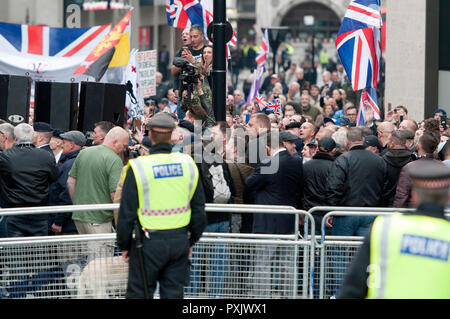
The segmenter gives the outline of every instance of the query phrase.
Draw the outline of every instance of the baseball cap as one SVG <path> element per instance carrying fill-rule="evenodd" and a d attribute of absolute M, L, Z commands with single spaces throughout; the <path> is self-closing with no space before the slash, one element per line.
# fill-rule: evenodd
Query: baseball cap
<path fill-rule="evenodd" d="M 343 126 L 349 125 L 350 123 L 349 119 L 345 117 L 342 117 L 338 120 L 340 121 L 340 125 Z"/>
<path fill-rule="evenodd" d="M 382 148 L 377 137 L 373 135 L 369 135 L 364 137 L 364 147 L 367 147 L 372 146 L 377 147 L 381 152 Z"/>
<path fill-rule="evenodd" d="M 323 137 L 323 138 L 319 140 L 318 145 L 319 150 L 322 152 L 331 152 L 335 147 L 336 149 L 336 144 L 334 140 L 330 137 Z"/>
<path fill-rule="evenodd" d="M 84 146 L 86 142 L 86 138 L 84 134 L 82 132 L 78 131 L 74 130 L 76 131 L 70 131 L 60 135 L 62 139 L 65 139 L 73 142 L 77 145 L 82 146 Z"/>
<path fill-rule="evenodd" d="M 336 120 L 332 118 L 328 117 L 324 117 L 323 122 L 325 124 L 329 122 L 333 122 L 331 123 L 336 124 Z"/>
<path fill-rule="evenodd" d="M 441 113 L 445 118 L 447 115 L 447 114 L 445 110 L 441 109 L 437 109 L 434 113 L 434 114 Z"/>

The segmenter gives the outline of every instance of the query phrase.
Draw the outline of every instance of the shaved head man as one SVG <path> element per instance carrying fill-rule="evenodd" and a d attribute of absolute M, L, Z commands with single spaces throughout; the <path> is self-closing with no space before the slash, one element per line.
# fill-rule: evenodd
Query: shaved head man
<path fill-rule="evenodd" d="M 380 123 L 377 128 L 377 136 L 382 147 L 385 149 L 387 144 L 389 141 L 392 133 L 394 132 L 395 128 L 394 124 L 388 121 L 383 121 L 385 122 Z"/>
<path fill-rule="evenodd" d="M 67 184 L 68 191 L 74 205 L 113 203 L 116 188 L 120 178 L 123 165 L 122 159 L 118 155 L 127 148 L 129 140 L 129 136 L 126 130 L 120 127 L 113 127 L 106 135 L 102 145 L 95 146 L 86 148 L 79 153 L 69 173 Z M 109 210 L 94 211 L 83 211 L 73 212 L 72 216 L 79 234 L 89 234 L 108 233 L 112 232 L 112 228 L 113 212 Z"/>

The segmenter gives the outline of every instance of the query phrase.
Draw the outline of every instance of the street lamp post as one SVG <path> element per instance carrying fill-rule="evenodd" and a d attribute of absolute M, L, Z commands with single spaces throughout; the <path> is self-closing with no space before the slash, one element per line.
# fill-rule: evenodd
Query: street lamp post
<path fill-rule="evenodd" d="M 314 68 L 315 49 L 315 30 L 314 25 L 315 19 L 313 15 L 307 15 L 305 16 L 304 17 L 304 25 L 305 25 L 312 28 L 312 63 L 311 67 Z"/>
<path fill-rule="evenodd" d="M 268 28 L 269 44 L 272 50 L 273 56 L 273 74 L 277 73 L 276 72 L 276 55 L 279 45 L 284 41 L 287 34 L 289 30 L 288 27 L 270 27 Z M 263 27 L 263 33 L 264 31 L 265 27 L 264 29 Z"/>

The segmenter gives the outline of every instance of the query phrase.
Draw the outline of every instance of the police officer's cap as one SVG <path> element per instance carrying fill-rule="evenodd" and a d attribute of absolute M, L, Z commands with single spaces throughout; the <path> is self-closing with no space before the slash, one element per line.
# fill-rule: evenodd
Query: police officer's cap
<path fill-rule="evenodd" d="M 169 132 L 173 130 L 176 126 L 175 122 L 171 116 L 165 113 L 160 112 L 162 113 L 158 113 L 153 117 L 149 120 L 148 125 L 151 129 L 157 132 Z"/>
<path fill-rule="evenodd" d="M 421 188 L 430 189 L 437 189 L 448 188 L 450 185 L 450 168 L 443 163 L 429 160 L 431 161 L 417 161 L 413 162 L 408 170 L 409 177 L 413 186 Z"/>

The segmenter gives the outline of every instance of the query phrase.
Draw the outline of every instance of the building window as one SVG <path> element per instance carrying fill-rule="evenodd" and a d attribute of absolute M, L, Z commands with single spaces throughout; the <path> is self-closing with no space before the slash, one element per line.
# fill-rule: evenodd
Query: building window
<path fill-rule="evenodd" d="M 255 13 L 256 8 L 255 1 L 256 0 L 238 0 L 237 2 L 238 6 L 237 10 L 241 13 Z"/>

